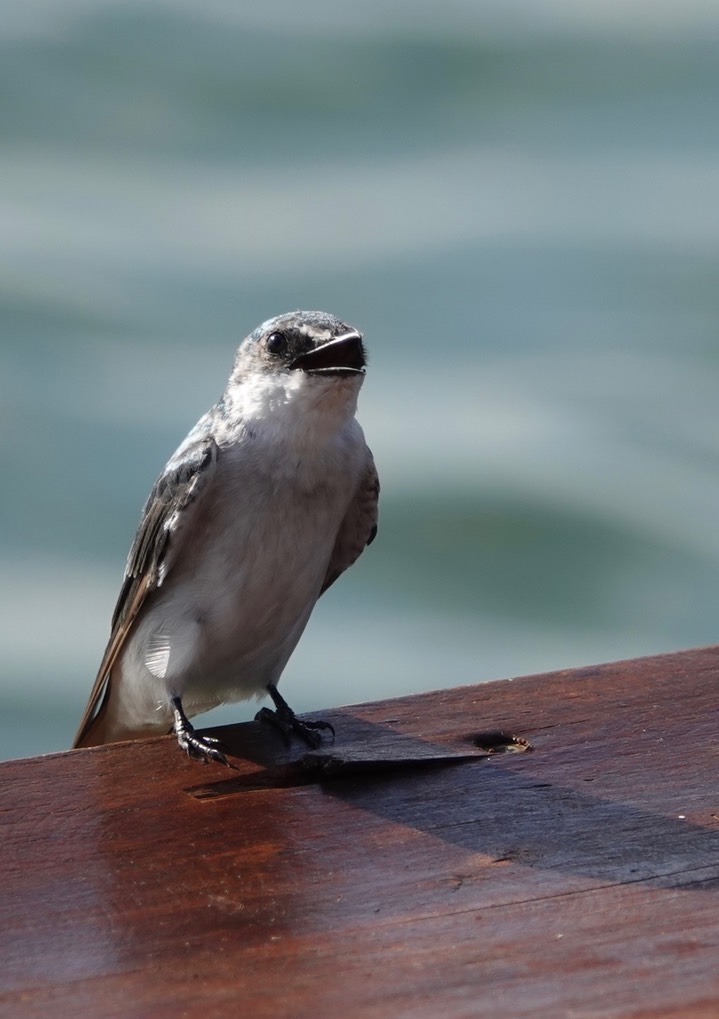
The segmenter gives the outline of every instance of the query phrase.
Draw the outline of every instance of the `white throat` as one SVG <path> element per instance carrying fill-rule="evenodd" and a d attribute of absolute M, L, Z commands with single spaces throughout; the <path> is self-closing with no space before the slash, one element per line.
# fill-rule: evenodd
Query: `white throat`
<path fill-rule="evenodd" d="M 300 445 L 330 442 L 352 422 L 356 413 L 358 396 L 364 376 L 359 375 L 348 377 L 312 375 L 299 370 L 285 372 L 254 374 L 238 383 L 230 383 L 224 397 L 231 428 L 261 432 L 267 438 L 280 432 L 285 443 Z"/>

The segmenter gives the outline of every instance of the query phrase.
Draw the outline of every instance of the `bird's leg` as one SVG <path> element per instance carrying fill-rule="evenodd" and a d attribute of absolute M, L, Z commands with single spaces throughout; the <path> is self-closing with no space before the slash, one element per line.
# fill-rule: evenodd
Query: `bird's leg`
<path fill-rule="evenodd" d="M 270 724 L 280 731 L 287 745 L 293 733 L 299 737 L 309 746 L 314 749 L 320 746 L 322 739 L 319 730 L 329 731 L 334 739 L 335 731 L 330 723 L 319 720 L 300 720 L 279 693 L 276 687 L 270 683 L 267 689 L 276 709 L 263 708 L 256 714 L 256 720 L 262 722 Z"/>
<path fill-rule="evenodd" d="M 215 737 L 198 735 L 196 731 L 188 719 L 182 707 L 181 698 L 177 695 L 172 697 L 171 701 L 174 717 L 173 730 L 177 738 L 180 748 L 186 752 L 188 756 L 206 763 L 211 759 L 230 767 L 230 763 L 221 748 L 223 743 Z"/>

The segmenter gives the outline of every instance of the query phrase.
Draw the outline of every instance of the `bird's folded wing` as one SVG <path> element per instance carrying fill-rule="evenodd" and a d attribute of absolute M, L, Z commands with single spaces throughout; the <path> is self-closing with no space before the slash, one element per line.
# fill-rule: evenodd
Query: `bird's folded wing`
<path fill-rule="evenodd" d="M 107 701 L 110 674 L 148 594 L 162 585 L 187 534 L 188 526 L 212 479 L 218 453 L 218 446 L 200 422 L 157 480 L 143 509 L 140 524 L 128 557 L 122 588 L 113 614 L 111 635 L 73 746 L 82 746 L 90 728 L 102 711 Z"/>
<path fill-rule="evenodd" d="M 324 593 L 334 582 L 359 556 L 367 545 L 372 542 L 377 532 L 379 481 L 371 451 L 367 448 L 367 465 L 364 473 L 339 529 L 322 588 L 320 593 Z"/>

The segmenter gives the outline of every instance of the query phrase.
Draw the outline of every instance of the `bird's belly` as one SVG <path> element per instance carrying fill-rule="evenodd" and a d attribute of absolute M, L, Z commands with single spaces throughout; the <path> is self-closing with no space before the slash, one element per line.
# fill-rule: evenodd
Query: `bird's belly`
<path fill-rule="evenodd" d="M 276 682 L 303 630 L 318 596 L 331 550 L 324 540 L 315 540 L 300 556 L 296 543 L 277 542 L 263 545 L 261 554 L 247 553 L 242 557 L 228 556 L 224 563 L 225 571 L 219 583 L 206 577 L 199 579 L 180 599 L 193 602 L 193 619 L 199 630 L 198 660 L 192 669 L 188 670 L 185 691 L 186 697 L 202 696 L 209 686 L 222 687 L 221 700 L 232 700 L 263 692 L 269 682 Z"/>
<path fill-rule="evenodd" d="M 148 607 L 128 644 L 123 664 L 124 701 L 128 709 L 165 725 L 172 718 L 168 698 L 179 694 L 187 714 L 191 716 L 219 704 L 264 694 L 269 683 L 276 683 L 302 633 L 321 589 L 343 508 L 326 503 L 308 519 L 302 514 L 280 524 L 270 516 L 249 515 L 256 522 L 252 528 L 246 523 L 247 514 L 219 527 L 215 518 L 204 539 L 196 542 L 197 553 L 186 557 L 150 597 Z"/>

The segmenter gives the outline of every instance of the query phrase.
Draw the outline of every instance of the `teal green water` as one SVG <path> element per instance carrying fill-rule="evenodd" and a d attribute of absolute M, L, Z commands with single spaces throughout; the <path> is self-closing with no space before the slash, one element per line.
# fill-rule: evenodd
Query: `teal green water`
<path fill-rule="evenodd" d="M 719 584 L 719 202 L 719 11 L 713 3 L 588 2 L 573 9 L 557 0 L 409 5 L 278 4 L 258 9 L 223 2 L 15 0 L 0 24 L 0 222 L 0 470 L 0 753 L 6 757 L 62 749 L 70 741 L 102 653 L 128 547 L 149 485 L 180 439 L 221 390 L 237 343 L 258 321 L 292 307 L 324 307 L 364 329 L 371 356 L 360 413 L 384 483 L 378 542 L 320 604 L 283 680 L 283 693 L 300 710 L 716 642 Z M 250 717 L 255 704 L 222 709 L 207 719 Z"/>

